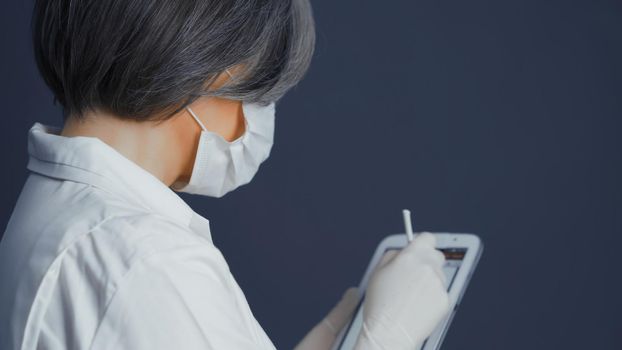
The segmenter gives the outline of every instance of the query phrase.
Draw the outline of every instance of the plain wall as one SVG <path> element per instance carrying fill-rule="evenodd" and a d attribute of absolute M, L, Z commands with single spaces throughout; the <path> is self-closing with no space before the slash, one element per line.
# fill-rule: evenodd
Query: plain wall
<path fill-rule="evenodd" d="M 375 247 L 385 235 L 402 231 L 400 209 L 411 208 L 417 229 L 476 233 L 483 239 L 486 249 L 442 349 L 622 349 L 622 284 L 620 280 L 622 237 L 622 138 L 622 5 L 621 1 L 497 0 L 397 1 L 344 0 L 338 1 L 314 1 L 318 38 L 315 58 L 306 79 L 278 103 L 275 148 L 253 182 L 220 200 L 184 195 L 194 209 L 211 221 L 214 240 L 223 253 L 260 323 L 279 348 L 291 348 L 333 305 L 347 287 L 358 283 Z M 32 2 L 12 0 L 0 4 L 2 126 L 0 130 L 3 190 L 0 199 L 0 223 L 5 226 L 27 174 L 26 134 L 35 121 L 56 125 L 62 124 L 60 109 L 52 105 L 52 96 L 39 77 L 30 50 L 29 21 Z"/>

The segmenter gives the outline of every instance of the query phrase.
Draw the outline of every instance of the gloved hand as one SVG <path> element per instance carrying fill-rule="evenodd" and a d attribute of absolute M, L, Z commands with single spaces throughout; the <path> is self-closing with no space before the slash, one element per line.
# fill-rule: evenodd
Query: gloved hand
<path fill-rule="evenodd" d="M 419 350 L 424 342 L 448 311 L 449 301 L 445 286 L 445 277 L 442 270 L 445 259 L 443 254 L 435 248 L 435 236 L 429 233 L 422 233 L 400 251 L 385 255 L 370 278 L 363 306 L 363 327 L 355 345 L 356 350 L 384 349 L 399 350 Z"/>
<path fill-rule="evenodd" d="M 295 350 L 330 350 L 332 347 L 337 335 L 341 329 L 351 318 L 359 299 L 358 292 L 356 287 L 351 287 L 346 290 L 341 299 L 322 321 L 315 326 L 302 340 L 295 348 Z"/>

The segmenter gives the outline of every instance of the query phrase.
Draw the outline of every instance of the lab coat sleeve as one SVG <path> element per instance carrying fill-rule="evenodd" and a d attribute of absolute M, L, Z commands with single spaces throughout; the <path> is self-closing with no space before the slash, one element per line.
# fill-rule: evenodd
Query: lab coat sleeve
<path fill-rule="evenodd" d="M 91 349 L 98 350 L 109 349 L 162 350 L 224 349 L 228 350 L 269 348 L 260 345 L 257 339 L 257 325 L 245 299 L 240 300 L 241 292 L 222 256 L 217 249 L 208 249 L 204 246 L 191 246 L 184 248 L 178 248 L 162 253 L 156 253 L 135 263 L 120 283 L 106 310 L 99 328 L 94 338 Z"/>

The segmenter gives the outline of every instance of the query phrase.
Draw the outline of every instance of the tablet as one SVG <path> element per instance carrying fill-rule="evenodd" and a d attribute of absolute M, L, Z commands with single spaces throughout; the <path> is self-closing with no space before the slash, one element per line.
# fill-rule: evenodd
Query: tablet
<path fill-rule="evenodd" d="M 446 258 L 446 262 L 443 268 L 446 278 L 450 304 L 450 313 L 443 319 L 425 342 L 420 350 L 434 350 L 439 349 L 472 275 L 483 251 L 483 246 L 478 236 L 472 234 L 458 233 L 435 233 L 437 249 L 443 252 Z M 362 326 L 362 313 L 364 294 L 370 276 L 383 255 L 390 250 L 399 250 L 409 243 L 405 234 L 395 234 L 386 237 L 378 246 L 359 286 L 361 296 L 353 318 L 338 335 L 332 350 L 352 350 L 355 345 Z"/>

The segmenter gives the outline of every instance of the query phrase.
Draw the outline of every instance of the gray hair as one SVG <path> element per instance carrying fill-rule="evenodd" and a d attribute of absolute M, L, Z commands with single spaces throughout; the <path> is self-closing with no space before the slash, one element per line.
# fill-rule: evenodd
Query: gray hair
<path fill-rule="evenodd" d="M 315 33 L 312 10 L 308 0 L 133 0 L 121 1 L 83 0 L 37 0 L 33 14 L 33 42 L 36 61 L 43 78 L 63 107 L 65 114 L 80 117 L 89 109 L 102 109 L 128 119 L 143 120 L 167 119 L 201 96 L 215 96 L 264 104 L 280 99 L 289 89 L 300 81 L 308 69 L 314 51 Z M 220 75 L 230 68 L 234 76 L 223 85 L 216 88 L 213 84 Z"/>

